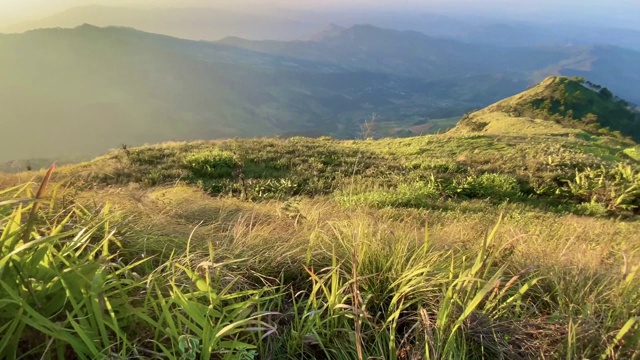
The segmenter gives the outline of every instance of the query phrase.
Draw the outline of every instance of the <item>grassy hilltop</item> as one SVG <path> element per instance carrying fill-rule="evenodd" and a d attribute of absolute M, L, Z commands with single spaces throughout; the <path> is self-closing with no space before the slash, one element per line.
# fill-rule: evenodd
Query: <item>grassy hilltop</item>
<path fill-rule="evenodd" d="M 258 359 L 502 359 L 575 358 L 634 359 L 640 357 L 640 165 L 637 146 L 627 125 L 614 134 L 618 119 L 605 116 L 623 105 L 612 97 L 590 111 L 602 125 L 584 124 L 575 118 L 546 116 L 535 104 L 535 92 L 557 82 L 571 88 L 572 80 L 552 78 L 521 96 L 469 115 L 450 133 L 400 139 L 336 140 L 329 138 L 272 138 L 171 143 L 115 150 L 89 162 L 61 167 L 49 175 L 39 172 L 0 175 L 0 251 L 0 350 L 2 354 L 50 358 Z M 555 93 L 544 95 L 553 106 Z"/>
<path fill-rule="evenodd" d="M 532 134 L 565 134 L 574 133 L 578 130 L 595 135 L 613 135 L 619 138 L 624 136 L 640 141 L 640 118 L 638 112 L 632 109 L 631 105 L 624 100 L 616 98 L 611 91 L 596 84 L 586 83 L 584 79 L 571 79 L 564 77 L 549 77 L 539 84 L 526 91 L 501 101 L 481 111 L 465 116 L 459 127 L 461 129 L 491 133 Z"/>

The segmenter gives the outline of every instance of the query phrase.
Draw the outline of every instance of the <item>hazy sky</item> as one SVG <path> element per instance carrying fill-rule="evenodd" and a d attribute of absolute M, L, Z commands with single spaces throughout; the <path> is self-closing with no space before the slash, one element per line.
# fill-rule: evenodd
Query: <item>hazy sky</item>
<path fill-rule="evenodd" d="M 265 7 L 280 6 L 294 8 L 305 8 L 321 10 L 339 7 L 348 7 L 355 11 L 363 9 L 388 8 L 400 10 L 410 8 L 414 8 L 425 12 L 471 14 L 486 16 L 508 16 L 525 20 L 529 17 L 539 21 L 544 20 L 559 21 L 579 18 L 599 24 L 606 23 L 612 26 L 633 26 L 640 15 L 640 0 L 469 0 L 0 0 L 0 21 L 4 24 L 21 21 L 30 18 L 38 18 L 76 6 L 95 4 L 117 6 L 181 6 L 229 7 L 251 9 L 257 4 Z"/>

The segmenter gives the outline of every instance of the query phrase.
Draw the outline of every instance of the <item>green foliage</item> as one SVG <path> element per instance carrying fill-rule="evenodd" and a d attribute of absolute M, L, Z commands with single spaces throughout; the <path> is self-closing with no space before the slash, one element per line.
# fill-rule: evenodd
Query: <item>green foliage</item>
<path fill-rule="evenodd" d="M 458 187 L 452 193 L 459 194 L 471 198 L 491 198 L 499 200 L 504 199 L 513 199 L 520 195 L 520 187 L 517 179 L 510 175 L 494 173 L 489 173 L 476 176 L 469 176 L 458 182 L 453 183 Z"/>
<path fill-rule="evenodd" d="M 365 205 L 375 207 L 410 207 L 421 208 L 428 207 L 442 195 L 442 185 L 435 180 L 435 177 L 425 181 L 419 181 L 408 184 L 402 184 L 394 189 L 380 189 L 356 194 L 348 193 L 338 195 L 338 200 L 347 205 Z"/>
<path fill-rule="evenodd" d="M 374 207 L 400 206 L 430 209 L 436 201 L 447 200 L 458 202 L 468 199 L 489 199 L 493 202 L 507 201 L 530 204 L 554 211 L 562 211 L 560 207 L 592 202 L 593 194 L 599 193 L 596 199 L 610 209 L 608 213 L 629 215 L 633 210 L 633 194 L 628 193 L 618 205 L 611 198 L 612 186 L 594 180 L 588 191 L 571 193 L 569 182 L 575 182 L 576 172 L 599 168 L 614 169 L 620 163 L 637 173 L 639 165 L 629 158 L 629 142 L 608 137 L 579 133 L 574 136 L 538 136 L 438 135 L 399 139 L 386 139 L 366 141 L 346 141 L 297 137 L 286 139 L 255 139 L 169 144 L 131 149 L 126 157 L 120 150 L 90 163 L 72 167 L 71 174 L 78 171 L 81 183 L 112 186 L 139 183 L 147 186 L 174 185 L 180 181 L 197 185 L 211 195 L 259 201 L 304 196 L 312 197 L 334 195 L 345 203 L 368 204 Z M 627 189 L 614 190 L 617 198 L 623 195 Z M 614 184 L 617 175 L 611 174 Z"/>
<path fill-rule="evenodd" d="M 604 204 L 600 203 L 593 199 L 591 202 L 583 203 L 576 205 L 573 210 L 574 214 L 589 216 L 604 216 L 608 214 L 608 209 Z"/>
<path fill-rule="evenodd" d="M 606 88 L 601 88 L 596 92 L 586 87 L 582 81 L 561 77 L 547 79 L 534 90 L 519 95 L 518 103 L 505 103 L 500 105 L 502 110 L 509 113 L 516 113 L 520 116 L 526 116 L 553 121 L 570 128 L 578 128 L 596 134 L 617 135 L 613 131 L 618 131 L 617 138 L 627 136 L 640 140 L 640 121 L 637 114 L 629 109 L 626 103 L 615 98 L 611 91 Z"/>
<path fill-rule="evenodd" d="M 613 98 L 613 94 L 610 90 L 606 88 L 602 88 L 599 92 L 599 95 L 605 100 L 612 100 Z"/>
<path fill-rule="evenodd" d="M 125 255 L 115 234 L 111 229 L 113 217 L 108 214 L 108 207 L 96 215 L 79 206 L 69 209 L 46 220 L 39 219 L 52 213 L 34 212 L 35 201 L 21 199 L 25 188 L 12 192 L 18 200 L 0 201 L 0 330 L 0 352 L 9 359 L 26 356 L 67 358 L 72 355 L 83 359 L 140 357 L 161 352 L 171 359 L 208 359 L 215 355 L 225 359 L 237 359 L 236 355 L 255 348 L 253 333 L 270 327 L 259 319 L 266 313 L 256 314 L 262 304 L 272 301 L 267 288 L 254 291 L 233 291 L 232 283 L 222 286 L 219 277 L 199 276 L 196 271 L 208 263 L 203 263 L 192 268 L 188 254 L 186 258 L 173 258 L 152 272 L 148 270 L 152 258 L 130 258 Z M 49 211 L 53 211 L 56 204 L 52 202 Z"/>
<path fill-rule="evenodd" d="M 0 352 L 7 357 L 81 358 L 254 359 L 270 356 L 274 358 L 337 359 L 375 358 L 395 359 L 492 358 L 632 358 L 640 342 L 636 305 L 640 297 L 637 279 L 640 265 L 625 262 L 621 277 L 617 265 L 597 262 L 597 274 L 581 269 L 568 273 L 575 265 L 549 263 L 527 238 L 525 248 L 503 235 L 499 224 L 483 238 L 469 237 L 466 243 L 439 243 L 423 223 L 425 213 L 418 214 L 419 223 L 407 216 L 398 221 L 380 214 L 333 208 L 310 212 L 308 206 L 292 205 L 297 215 L 280 219 L 260 214 L 257 207 L 227 223 L 229 214 L 219 211 L 214 221 L 214 232 L 196 241 L 196 229 L 186 228 L 187 236 L 173 246 L 134 231 L 125 219 L 138 219 L 146 212 L 163 216 L 153 209 L 119 212 L 99 204 L 93 210 L 78 205 L 60 208 L 53 199 L 37 210 L 28 185 L 0 191 Z M 515 194 L 513 177 L 485 173 L 472 181 L 487 194 Z M 426 199 L 444 186 L 434 177 L 403 188 L 406 193 L 421 191 Z M 520 213 L 512 213 L 508 220 L 527 227 L 533 217 L 518 219 Z M 550 223 L 527 228 L 543 232 Z M 174 236 L 181 237 L 177 224 L 170 224 Z M 207 203 L 221 207 L 220 199 L 206 199 Z M 570 229 L 570 243 L 576 245 L 575 230 Z M 606 238 L 607 245 L 621 246 L 614 239 Z M 462 225 L 446 235 L 469 229 Z M 453 225 L 448 217 L 437 226 Z M 586 251 L 575 250 L 581 260 Z M 185 203 L 205 200 L 186 198 Z M 315 209 L 321 202 L 310 202 Z"/>
<path fill-rule="evenodd" d="M 419 181 L 408 184 L 400 184 L 396 189 L 381 189 L 354 193 L 353 189 L 348 190 L 338 196 L 339 201 L 348 205 L 356 204 L 377 207 L 404 207 L 427 208 L 442 200 L 453 198 L 460 198 L 471 199 L 476 198 L 498 200 L 515 200 L 520 194 L 520 187 L 517 180 L 512 176 L 502 174 L 488 173 L 477 176 L 469 176 L 461 178 L 436 179 L 433 174 L 427 180 Z"/>
<path fill-rule="evenodd" d="M 185 157 L 184 163 L 188 170 L 195 176 L 199 178 L 213 179 L 226 178 L 231 176 L 239 164 L 234 153 L 227 151 L 223 151 L 215 149 L 207 151 L 190 154 Z"/>
<path fill-rule="evenodd" d="M 574 200 L 582 202 L 582 208 L 577 211 L 585 210 L 587 206 L 594 209 L 602 207 L 610 211 L 617 211 L 621 210 L 628 211 L 637 212 L 640 207 L 640 172 L 634 169 L 630 166 L 619 165 L 614 168 L 608 168 L 602 167 L 598 169 L 587 169 L 583 171 L 576 171 L 574 179 L 566 180 L 566 187 L 558 190 L 558 192 Z M 584 205 L 586 203 L 590 205 Z"/>
<path fill-rule="evenodd" d="M 471 249 L 436 246 L 426 230 L 420 234 L 391 225 L 386 219 L 329 221 L 323 230 L 311 228 L 310 237 L 300 244 L 287 239 L 275 245 L 255 230 L 235 239 L 238 244 L 209 244 L 206 251 L 187 240 L 183 247 L 164 253 L 148 253 L 143 259 L 121 246 L 113 230 L 118 220 L 105 209 L 98 214 L 76 206 L 64 217 L 48 210 L 41 212 L 29 239 L 23 240 L 24 228 L 19 218 L 29 213 L 30 202 L 2 201 L 0 281 L 3 302 L 0 311 L 0 351 L 11 359 L 18 356 L 99 358 L 160 356 L 170 359 L 253 359 L 271 356 L 278 358 L 379 358 L 402 359 L 419 357 L 427 359 L 468 358 L 564 357 L 633 356 L 639 330 L 635 318 L 630 315 L 640 290 L 633 280 L 639 268 L 628 269 L 624 278 L 612 276 L 594 280 L 587 274 L 572 276 L 573 287 L 562 283 L 563 275 L 517 264 L 509 244 L 500 241 L 498 225 Z M 587 296 L 603 307 L 595 314 L 571 312 L 576 306 L 588 306 Z M 593 332 L 606 337 L 592 345 L 588 337 Z M 481 181 L 494 184 L 511 184 L 509 179 Z M 571 328 L 573 323 L 589 323 L 590 328 Z M 576 290 L 584 291 L 584 299 L 573 298 Z M 592 287 L 583 287 L 581 281 L 592 281 Z M 259 221 L 248 226 L 255 229 Z"/>
<path fill-rule="evenodd" d="M 633 147 L 629 148 L 623 150 L 624 154 L 628 156 L 634 160 L 640 162 L 640 146 L 635 146 L 637 147 Z"/>

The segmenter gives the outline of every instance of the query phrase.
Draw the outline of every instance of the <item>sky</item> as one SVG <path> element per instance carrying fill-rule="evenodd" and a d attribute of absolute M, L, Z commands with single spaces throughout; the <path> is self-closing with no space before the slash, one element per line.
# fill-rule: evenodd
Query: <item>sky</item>
<path fill-rule="evenodd" d="M 534 18 L 539 21 L 547 20 L 557 22 L 567 19 L 581 19 L 585 21 L 592 21 L 598 25 L 607 24 L 613 27 L 640 27 L 636 18 L 640 12 L 640 0 L 471 0 L 0 0 L 0 25 L 43 17 L 72 7 L 92 4 L 116 6 L 154 6 L 158 7 L 171 6 L 185 7 L 192 6 L 234 8 L 253 8 L 256 4 L 266 7 L 280 6 L 290 8 L 301 8 L 323 10 L 330 8 L 350 8 L 354 10 L 387 8 L 396 10 L 411 9 L 427 12 L 465 15 L 500 16 L 523 20 Z"/>

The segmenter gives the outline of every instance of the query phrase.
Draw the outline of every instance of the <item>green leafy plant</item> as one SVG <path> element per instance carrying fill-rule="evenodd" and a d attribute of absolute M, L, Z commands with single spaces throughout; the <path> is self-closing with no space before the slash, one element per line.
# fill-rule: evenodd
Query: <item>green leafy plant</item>
<path fill-rule="evenodd" d="M 227 178 L 232 176 L 235 169 L 240 165 L 234 153 L 227 151 L 215 149 L 202 152 L 194 153 L 187 155 L 184 160 L 184 163 L 188 170 L 195 176 L 200 178 L 215 179 Z"/>

